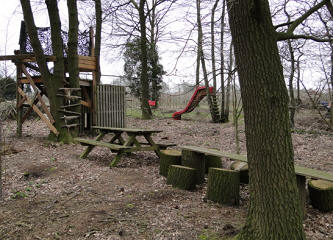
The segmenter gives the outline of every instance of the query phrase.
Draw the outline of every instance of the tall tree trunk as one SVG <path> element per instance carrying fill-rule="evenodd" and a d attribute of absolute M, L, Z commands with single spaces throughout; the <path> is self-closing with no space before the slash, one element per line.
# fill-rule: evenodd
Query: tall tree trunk
<path fill-rule="evenodd" d="M 215 50 L 215 33 L 214 29 L 215 23 L 215 13 L 219 0 L 215 0 L 215 2 L 211 11 L 211 24 L 210 22 L 211 28 L 211 55 L 212 67 L 213 85 L 214 89 L 213 94 L 216 95 L 217 76 L 216 71 L 216 67 Z"/>
<path fill-rule="evenodd" d="M 198 50 L 200 54 L 201 65 L 202 67 L 204 78 L 206 89 L 207 97 L 210 111 L 213 123 L 214 122 L 219 122 L 219 115 L 218 110 L 214 104 L 212 95 L 209 90 L 209 84 L 208 75 L 206 67 L 203 49 L 203 34 L 201 20 L 201 15 L 200 10 L 201 12 L 200 5 L 200 0 L 196 0 L 197 11 L 197 15 L 198 35 L 198 41 L 199 39 L 198 46 Z M 213 95 L 215 98 L 217 97 Z"/>
<path fill-rule="evenodd" d="M 276 35 L 271 18 L 268 1 L 261 0 L 243 1 L 228 0 L 229 21 L 234 45 L 234 49 L 241 88 L 244 109 L 246 134 L 247 151 L 249 170 L 250 205 L 246 223 L 238 238 L 242 240 L 295 239 L 301 240 L 305 238 L 302 222 L 301 206 L 297 188 L 294 167 L 293 150 L 288 112 L 288 94 L 284 81 L 282 65 L 279 56 Z"/>
<path fill-rule="evenodd" d="M 95 7 L 96 23 L 95 42 L 95 55 L 97 62 L 96 67 L 97 65 L 96 74 L 96 83 L 99 84 L 100 84 L 101 78 L 100 59 L 101 47 L 101 41 L 102 23 L 102 9 L 101 0 L 95 0 Z"/>
<path fill-rule="evenodd" d="M 224 71 L 224 40 L 225 20 L 225 14 L 226 4 L 226 0 L 223 0 L 222 12 L 221 21 L 221 35 L 220 46 L 221 50 L 220 56 L 221 60 L 220 71 L 221 77 L 220 75 L 221 83 L 221 98 L 220 117 L 220 121 L 223 123 L 228 121 L 228 117 L 225 116 L 225 103 L 226 105 L 225 98 L 225 90 Z"/>
<path fill-rule="evenodd" d="M 64 57 L 63 40 L 61 34 L 61 23 L 60 19 L 58 6 L 57 1 L 47 0 L 44 2 L 46 3 L 49 16 L 51 31 L 51 36 L 53 55 L 56 57 L 56 61 L 54 63 L 54 70 L 51 79 L 52 84 L 50 83 L 47 87 L 47 91 L 51 109 L 51 113 L 55 121 L 55 126 L 60 133 L 57 139 L 58 141 L 69 142 L 72 140 L 70 132 L 66 129 L 61 127 L 66 123 L 61 118 L 63 114 L 59 110 L 62 105 L 64 101 L 63 98 L 57 96 L 60 88 L 64 87 L 65 75 L 65 66 Z M 50 134 L 50 139 L 55 139 L 53 133 Z"/>
<path fill-rule="evenodd" d="M 289 78 L 289 100 L 290 104 L 289 108 L 290 114 L 290 119 L 291 127 L 294 128 L 295 122 L 294 120 L 296 108 L 296 103 L 294 95 L 294 89 L 293 85 L 295 72 L 295 60 L 294 51 L 292 47 L 291 40 L 289 40 L 287 41 L 289 52 L 290 52 L 291 62 L 291 66 Z"/>
<path fill-rule="evenodd" d="M 296 84 L 297 90 L 297 95 L 296 104 L 298 107 L 301 103 L 300 90 L 300 83 L 301 79 L 300 81 L 301 76 L 300 67 L 300 59 L 302 55 L 301 55 L 299 56 L 298 57 L 296 66 L 297 70 L 297 80 Z"/>
<path fill-rule="evenodd" d="M 78 34 L 79 26 L 77 6 L 77 0 L 67 0 L 68 11 L 69 21 L 68 46 L 67 67 L 69 75 L 69 84 L 71 88 L 80 88 L 79 80 L 78 57 Z M 70 128 L 72 138 L 73 137 L 77 136 L 79 132 L 79 127 Z M 72 109 L 76 112 L 81 112 L 81 106 L 78 106 Z"/>
<path fill-rule="evenodd" d="M 234 73 L 233 69 L 234 67 L 234 60 L 233 49 L 233 45 L 231 41 L 229 51 L 229 61 L 228 72 L 226 89 L 225 104 L 224 118 L 227 123 L 229 121 L 230 105 L 231 87 L 231 85 Z"/>
<path fill-rule="evenodd" d="M 158 71 L 158 58 L 156 46 L 155 32 L 156 18 L 156 1 L 152 0 L 152 7 L 150 15 L 151 16 L 150 23 L 151 26 L 150 31 L 150 54 L 152 54 L 151 60 L 152 70 L 152 74 L 151 79 L 152 85 L 151 100 L 155 101 L 155 106 L 152 107 L 156 108 L 158 107 L 158 101 L 159 95 L 157 87 Z"/>
<path fill-rule="evenodd" d="M 149 90 L 148 71 L 147 60 L 148 62 L 147 51 L 146 27 L 145 4 L 146 0 L 140 0 L 140 4 L 138 9 L 139 13 L 140 29 L 140 40 L 141 56 L 140 55 L 142 67 L 140 79 L 141 85 L 141 104 L 142 118 L 145 119 L 151 119 L 152 117 L 152 113 L 150 107 L 148 103 L 149 97 Z"/>

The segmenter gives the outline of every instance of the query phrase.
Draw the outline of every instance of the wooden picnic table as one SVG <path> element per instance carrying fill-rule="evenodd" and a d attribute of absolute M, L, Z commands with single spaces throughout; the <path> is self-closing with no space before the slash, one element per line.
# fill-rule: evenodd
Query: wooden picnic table
<path fill-rule="evenodd" d="M 104 127 L 94 126 L 93 128 L 99 131 L 99 134 L 94 140 L 81 138 L 75 138 L 75 140 L 83 145 L 87 146 L 86 150 L 81 154 L 80 158 L 86 158 L 91 151 L 97 146 L 107 147 L 112 151 L 117 153 L 117 154 L 110 164 L 110 168 L 116 165 L 124 154 L 133 152 L 142 151 L 154 151 L 160 157 L 160 149 L 165 147 L 175 145 L 173 144 L 159 144 L 154 142 L 152 138 L 152 134 L 162 132 L 162 130 L 139 129 L 125 128 L 120 128 Z M 103 141 L 104 137 L 109 134 L 113 135 L 111 139 L 107 142 Z M 142 142 L 138 137 L 143 137 L 147 141 Z"/>

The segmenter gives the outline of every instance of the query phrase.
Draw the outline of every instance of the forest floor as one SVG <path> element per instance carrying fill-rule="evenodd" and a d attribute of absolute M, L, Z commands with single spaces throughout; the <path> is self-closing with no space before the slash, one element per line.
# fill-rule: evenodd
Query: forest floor
<path fill-rule="evenodd" d="M 0 204 L 0 239 L 94 239 L 98 240 L 109 239 L 185 239 L 219 239 L 234 235 L 240 230 L 245 220 L 249 198 L 249 193 L 246 185 L 241 186 L 241 197 L 240 206 L 235 207 L 222 206 L 205 200 L 206 184 L 193 191 L 178 190 L 166 185 L 166 179 L 159 175 L 159 160 L 153 152 L 143 152 L 125 156 L 115 168 L 110 169 L 108 165 L 113 154 L 105 148 L 95 148 L 85 160 L 78 158 L 85 148 L 77 144 L 66 145 L 47 141 L 48 130 L 41 121 L 30 120 L 24 124 L 22 139 L 15 137 L 16 125 L 15 121 L 5 121 L 4 127 L 6 146 L 5 154 L 2 158 L 3 162 L 3 200 Z M 234 127 L 230 124 L 214 124 L 207 121 L 191 121 L 187 120 L 177 121 L 170 119 L 157 119 L 146 121 L 131 118 L 127 119 L 127 127 L 160 129 L 164 132 L 152 136 L 157 142 L 161 142 L 213 147 L 228 152 L 235 152 Z M 319 118 L 308 111 L 307 114 L 299 113 L 297 120 L 297 131 L 292 135 L 295 153 L 295 162 L 300 165 L 322 170 L 333 173 L 333 133 L 326 132 Z M 314 240 L 333 239 L 333 213 L 322 213 L 307 204 L 307 216 L 304 223 L 307 238 Z M 241 154 L 246 152 L 245 146 L 244 127 L 240 127 L 240 140 Z M 229 166 L 229 162 L 223 161 L 224 166 Z"/>

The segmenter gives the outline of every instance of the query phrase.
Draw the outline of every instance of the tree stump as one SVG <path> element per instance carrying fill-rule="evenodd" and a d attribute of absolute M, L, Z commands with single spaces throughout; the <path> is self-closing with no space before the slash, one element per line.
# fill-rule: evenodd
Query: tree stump
<path fill-rule="evenodd" d="M 306 207 L 307 199 L 306 182 L 306 176 L 296 175 L 296 179 L 299 193 L 300 199 L 303 215 L 303 219 L 305 219 L 306 215 Z"/>
<path fill-rule="evenodd" d="M 196 181 L 196 170 L 192 168 L 179 165 L 170 165 L 169 167 L 167 179 L 167 184 L 169 184 L 176 188 L 182 189 L 185 190 L 193 190 L 195 189 Z"/>
<path fill-rule="evenodd" d="M 200 184 L 204 183 L 205 169 L 205 156 L 203 153 L 195 152 L 187 150 L 182 150 L 182 165 L 187 167 L 194 168 L 196 171 L 196 184 Z"/>
<path fill-rule="evenodd" d="M 205 173 L 208 174 L 208 171 L 210 167 L 217 168 L 222 168 L 222 162 L 220 157 L 206 154 L 205 157 Z"/>
<path fill-rule="evenodd" d="M 248 165 L 247 163 L 240 161 L 236 161 L 231 164 L 230 168 L 233 170 L 239 171 L 240 175 L 240 182 L 246 184 L 250 183 L 249 182 Z"/>
<path fill-rule="evenodd" d="M 326 181 L 322 180 L 310 180 L 308 184 L 308 188 L 309 192 L 310 202 L 313 207 L 321 211 L 326 212 L 333 211 L 333 182 Z"/>
<path fill-rule="evenodd" d="M 159 174 L 163 176 L 167 177 L 168 173 L 169 166 L 172 165 L 181 165 L 181 151 L 170 149 L 166 149 L 168 150 L 161 150 L 160 161 L 160 163 Z"/>
<path fill-rule="evenodd" d="M 221 204 L 232 205 L 239 205 L 240 193 L 239 171 L 225 169 L 217 168 L 210 168 L 208 176 L 207 195 L 207 199 Z"/>

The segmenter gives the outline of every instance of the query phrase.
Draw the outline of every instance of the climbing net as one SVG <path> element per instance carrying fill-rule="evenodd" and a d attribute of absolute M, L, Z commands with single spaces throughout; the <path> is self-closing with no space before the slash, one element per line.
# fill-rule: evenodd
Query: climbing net
<path fill-rule="evenodd" d="M 38 37 L 39 39 L 45 55 L 53 55 L 51 36 L 51 28 L 49 27 L 44 27 L 42 28 L 37 28 Z M 87 31 L 80 31 L 78 35 L 78 55 L 89 56 L 90 54 L 91 46 L 89 34 L 89 30 L 85 30 Z M 19 45 L 20 43 L 20 49 L 21 53 L 31 53 L 34 51 L 33 50 L 30 39 L 26 31 L 25 25 L 22 21 L 21 27 Z M 67 55 L 68 43 L 68 34 L 66 31 L 62 31 L 62 33 L 61 33 L 64 45 L 64 55 L 66 56 Z"/>

